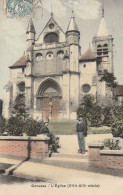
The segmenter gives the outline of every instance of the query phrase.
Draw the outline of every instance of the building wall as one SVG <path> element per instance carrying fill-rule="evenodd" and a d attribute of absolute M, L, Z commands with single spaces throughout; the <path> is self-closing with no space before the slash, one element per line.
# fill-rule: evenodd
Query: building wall
<path fill-rule="evenodd" d="M 80 95 L 81 97 L 87 94 L 91 94 L 95 96 L 96 98 L 96 94 L 97 78 L 96 62 L 97 61 L 94 61 L 90 62 L 81 62 L 79 66 L 80 72 Z M 90 86 L 91 87 L 89 92 L 87 93 L 86 94 L 83 90 L 83 85 L 85 84 L 89 84 Z"/>

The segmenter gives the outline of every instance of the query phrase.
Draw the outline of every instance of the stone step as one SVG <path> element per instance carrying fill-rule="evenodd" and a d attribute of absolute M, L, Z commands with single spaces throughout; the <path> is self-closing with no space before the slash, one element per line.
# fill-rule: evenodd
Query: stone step
<path fill-rule="evenodd" d="M 75 158 L 71 157 L 73 158 L 68 157 L 70 158 L 65 157 L 67 158 L 63 157 L 53 157 L 45 159 L 41 162 L 44 164 L 47 164 L 48 165 L 60 167 L 73 169 L 82 170 L 87 170 L 89 166 L 88 159 L 86 158 L 87 159 L 82 158 L 84 159 Z"/>
<path fill-rule="evenodd" d="M 82 159 L 88 159 L 88 153 L 83 154 L 85 155 L 81 154 L 72 154 L 68 153 L 70 154 L 64 153 L 66 154 L 60 153 L 53 153 L 51 159 L 52 157 L 56 157 L 60 158 L 58 157 L 63 158 L 69 158 Z"/>

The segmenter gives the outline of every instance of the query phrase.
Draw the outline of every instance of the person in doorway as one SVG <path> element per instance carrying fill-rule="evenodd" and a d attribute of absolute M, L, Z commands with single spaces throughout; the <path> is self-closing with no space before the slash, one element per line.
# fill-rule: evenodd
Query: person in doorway
<path fill-rule="evenodd" d="M 80 115 L 79 114 L 78 120 L 78 124 L 77 122 L 76 128 L 78 139 L 79 148 L 78 152 L 84 154 L 85 154 L 85 138 L 87 135 L 87 123 L 85 118 Z"/>

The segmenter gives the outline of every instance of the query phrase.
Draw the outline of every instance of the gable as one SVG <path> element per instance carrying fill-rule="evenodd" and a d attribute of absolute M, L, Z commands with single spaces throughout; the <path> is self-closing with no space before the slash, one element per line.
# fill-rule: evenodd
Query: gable
<path fill-rule="evenodd" d="M 36 42 L 38 44 L 45 44 L 49 43 L 50 44 L 59 42 L 61 43 L 66 41 L 65 34 L 63 31 L 55 21 L 53 17 L 52 16 L 46 25 L 43 30 L 40 34 Z"/>

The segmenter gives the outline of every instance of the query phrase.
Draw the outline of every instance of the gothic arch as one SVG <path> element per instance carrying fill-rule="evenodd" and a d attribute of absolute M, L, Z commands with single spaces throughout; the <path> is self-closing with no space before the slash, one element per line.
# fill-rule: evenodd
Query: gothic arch
<path fill-rule="evenodd" d="M 55 89 L 53 90 L 56 91 L 56 95 L 60 97 L 61 96 L 62 96 L 61 88 L 58 83 L 54 80 L 49 78 L 49 79 L 46 80 L 42 82 L 38 89 L 37 93 L 37 97 L 43 97 L 45 91 L 49 88 Z"/>
<path fill-rule="evenodd" d="M 37 94 L 37 110 L 38 110 L 42 113 L 43 119 L 57 119 L 59 115 L 61 108 L 61 103 L 62 95 L 61 88 L 57 82 L 52 79 L 49 78 L 42 82 L 38 89 Z"/>

